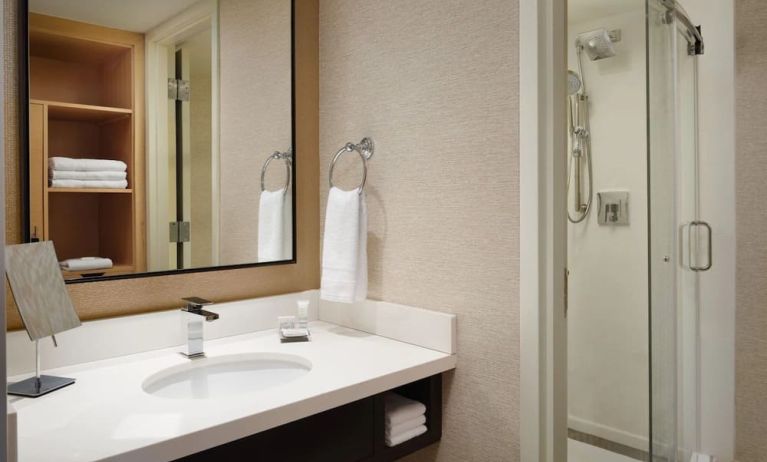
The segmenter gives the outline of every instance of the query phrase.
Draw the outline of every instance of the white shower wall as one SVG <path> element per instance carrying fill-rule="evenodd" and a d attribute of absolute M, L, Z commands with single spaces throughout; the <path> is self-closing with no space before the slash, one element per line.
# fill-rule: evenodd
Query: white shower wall
<path fill-rule="evenodd" d="M 577 71 L 574 43 L 576 34 L 600 28 L 621 29 L 623 39 L 616 44 L 617 56 L 594 62 L 583 56 L 583 69 L 590 101 L 594 183 L 594 203 L 589 217 L 581 224 L 570 224 L 568 230 L 569 304 L 568 319 L 568 398 L 570 428 L 640 449 L 646 449 L 649 426 L 649 397 L 647 219 L 647 164 L 645 2 L 641 0 L 625 0 L 623 9 L 618 12 L 613 8 L 609 16 L 594 16 L 586 19 L 577 10 L 591 1 L 570 0 L 570 8 L 568 68 Z M 597 224 L 596 191 L 624 190 L 629 193 L 629 226 L 601 226 Z"/>

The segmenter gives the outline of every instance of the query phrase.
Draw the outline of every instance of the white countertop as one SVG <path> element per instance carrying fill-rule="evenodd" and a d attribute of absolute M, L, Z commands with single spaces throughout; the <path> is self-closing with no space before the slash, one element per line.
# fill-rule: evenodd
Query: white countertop
<path fill-rule="evenodd" d="M 312 342 L 280 344 L 275 330 L 264 331 L 207 341 L 204 347 L 208 357 L 241 353 L 274 352 L 298 355 L 312 362 L 312 370 L 303 377 L 278 387 L 225 398 L 205 399 L 165 399 L 146 394 L 141 383 L 153 373 L 190 361 L 178 354 L 178 347 L 44 371 L 48 375 L 75 377 L 78 381 L 73 385 L 36 399 L 12 397 L 18 418 L 18 453 L 20 461 L 63 462 L 107 460 L 136 461 L 173 460 L 320 412 L 423 378 L 452 369 L 456 366 L 456 356 L 323 322 L 312 322 Z"/>

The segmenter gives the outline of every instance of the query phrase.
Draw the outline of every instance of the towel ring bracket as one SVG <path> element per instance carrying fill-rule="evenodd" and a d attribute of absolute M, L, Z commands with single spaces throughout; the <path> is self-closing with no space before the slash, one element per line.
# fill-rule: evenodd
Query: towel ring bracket
<path fill-rule="evenodd" d="M 354 144 L 349 142 L 336 153 L 330 162 L 329 175 L 329 184 L 330 188 L 334 188 L 333 179 L 333 174 L 336 163 L 343 154 L 354 151 L 358 153 L 362 162 L 363 169 L 361 182 L 358 187 L 360 195 L 364 190 L 367 177 L 367 161 L 371 159 L 374 153 L 374 144 L 371 138 L 366 137 L 361 140 L 359 144 Z"/>
<path fill-rule="evenodd" d="M 265 177 L 267 169 L 272 160 L 276 160 L 277 159 L 285 161 L 286 173 L 287 177 L 286 178 L 285 190 L 287 191 L 292 177 L 292 159 L 293 155 L 292 148 L 285 152 L 276 151 L 266 159 L 262 167 L 261 174 L 261 192 L 266 191 L 265 182 Z"/>

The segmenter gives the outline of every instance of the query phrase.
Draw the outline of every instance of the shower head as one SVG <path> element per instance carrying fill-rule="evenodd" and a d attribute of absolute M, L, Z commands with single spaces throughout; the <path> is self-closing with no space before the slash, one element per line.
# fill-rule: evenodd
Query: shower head
<path fill-rule="evenodd" d="M 572 96 L 576 94 L 581 90 L 582 86 L 582 81 L 579 75 L 575 72 L 571 70 L 568 70 L 567 81 L 568 95 Z"/>
<path fill-rule="evenodd" d="M 621 40 L 621 30 L 615 30 L 609 31 L 603 28 L 579 34 L 576 39 L 576 47 L 580 50 L 584 50 L 590 59 L 594 61 L 611 57 L 615 55 L 614 43 Z"/>

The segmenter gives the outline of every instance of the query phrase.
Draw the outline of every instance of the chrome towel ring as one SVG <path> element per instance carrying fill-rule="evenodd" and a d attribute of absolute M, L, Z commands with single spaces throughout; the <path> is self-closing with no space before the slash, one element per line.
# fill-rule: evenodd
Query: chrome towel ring
<path fill-rule="evenodd" d="M 359 155 L 362 162 L 363 170 L 362 180 L 358 187 L 360 195 L 364 191 L 367 175 L 367 161 L 374 155 L 374 145 L 372 139 L 366 137 L 361 140 L 359 144 L 348 143 L 335 154 L 330 163 L 329 174 L 329 185 L 332 189 L 334 187 L 333 180 L 333 173 L 336 162 L 340 158 L 342 154 L 349 152 L 356 151 Z"/>
<path fill-rule="evenodd" d="M 277 159 L 284 160 L 285 162 L 287 178 L 286 178 L 285 191 L 289 188 L 292 176 L 292 160 L 293 156 L 292 147 L 285 152 L 276 151 L 266 159 L 262 167 L 261 174 L 261 192 L 266 191 L 265 182 L 265 177 L 266 171 L 271 161 Z"/>

